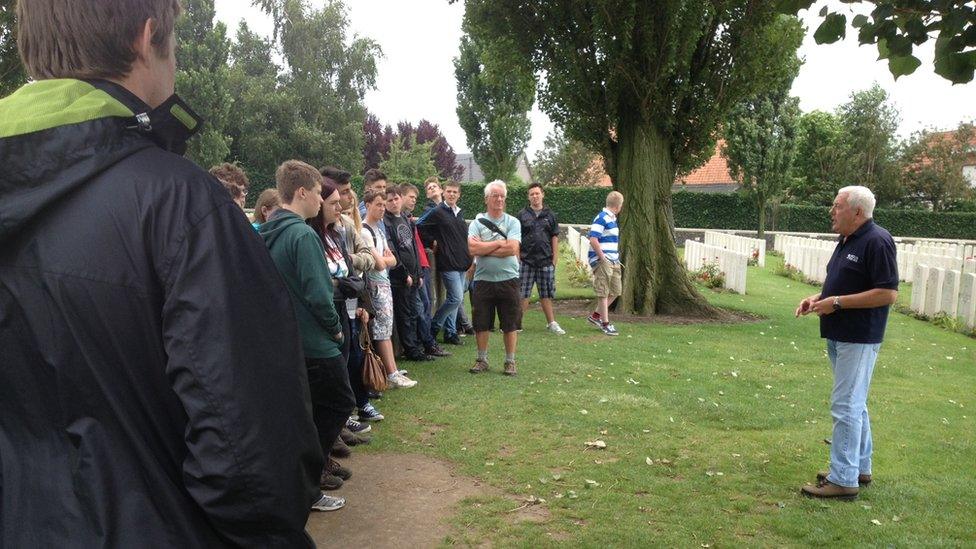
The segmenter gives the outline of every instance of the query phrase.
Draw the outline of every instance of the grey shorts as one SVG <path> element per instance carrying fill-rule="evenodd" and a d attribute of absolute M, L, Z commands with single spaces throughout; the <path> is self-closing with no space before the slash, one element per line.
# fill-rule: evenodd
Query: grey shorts
<path fill-rule="evenodd" d="M 385 283 L 370 281 L 369 286 L 373 305 L 376 313 L 370 324 L 370 334 L 374 340 L 387 340 L 391 339 L 394 321 L 393 302 L 391 287 L 389 283 Z"/>

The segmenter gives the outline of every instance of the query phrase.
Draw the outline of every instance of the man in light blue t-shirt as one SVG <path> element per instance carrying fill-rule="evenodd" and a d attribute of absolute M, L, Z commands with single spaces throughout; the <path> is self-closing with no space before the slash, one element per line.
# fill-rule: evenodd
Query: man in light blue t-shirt
<path fill-rule="evenodd" d="M 488 184 L 485 188 L 486 213 L 478 215 L 470 225 L 468 243 L 470 253 L 475 259 L 474 283 L 471 291 L 472 319 L 476 335 L 478 355 L 475 365 L 469 370 L 472 374 L 486 372 L 489 368 L 487 357 L 489 330 L 493 323 L 496 311 L 503 336 L 506 356 L 503 374 L 511 376 L 516 375 L 515 355 L 517 343 L 517 331 L 521 329 L 520 270 L 519 260 L 521 237 L 521 223 L 514 217 L 505 212 L 507 188 L 504 182 L 497 180 Z"/>

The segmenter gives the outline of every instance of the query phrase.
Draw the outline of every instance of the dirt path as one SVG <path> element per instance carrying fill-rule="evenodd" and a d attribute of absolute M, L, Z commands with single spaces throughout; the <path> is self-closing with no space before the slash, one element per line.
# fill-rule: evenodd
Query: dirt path
<path fill-rule="evenodd" d="M 451 530 L 446 521 L 458 511 L 458 502 L 467 497 L 497 493 L 473 479 L 456 474 L 448 463 L 424 456 L 393 454 L 371 454 L 355 453 L 352 458 L 343 461 L 353 472 L 353 477 L 339 490 L 332 493 L 346 498 L 346 507 L 334 512 L 313 512 L 306 526 L 320 548 L 381 548 L 408 547 L 413 549 L 437 546 Z"/>

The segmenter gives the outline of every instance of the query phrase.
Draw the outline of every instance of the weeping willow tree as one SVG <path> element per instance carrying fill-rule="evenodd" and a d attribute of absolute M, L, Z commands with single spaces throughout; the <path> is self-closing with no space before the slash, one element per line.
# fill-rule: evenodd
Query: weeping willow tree
<path fill-rule="evenodd" d="M 698 166 L 713 152 L 717 127 L 735 104 L 783 77 L 797 48 L 783 44 L 797 35 L 798 19 L 779 12 L 776 1 L 754 0 L 466 0 L 466 28 L 481 40 L 508 40 L 531 64 L 539 78 L 539 105 L 568 136 L 601 153 L 615 188 L 626 196 L 621 221 L 621 248 L 625 269 L 623 307 L 627 312 L 711 316 L 719 314 L 693 287 L 679 259 L 674 241 L 671 187 L 677 175 Z"/>

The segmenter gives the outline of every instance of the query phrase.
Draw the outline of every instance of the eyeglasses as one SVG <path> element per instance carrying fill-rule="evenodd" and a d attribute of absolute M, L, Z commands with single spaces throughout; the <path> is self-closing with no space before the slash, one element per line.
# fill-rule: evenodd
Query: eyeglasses
<path fill-rule="evenodd" d="M 493 199 L 504 199 L 508 196 L 505 195 L 495 194 L 491 194 L 487 196 Z"/>

